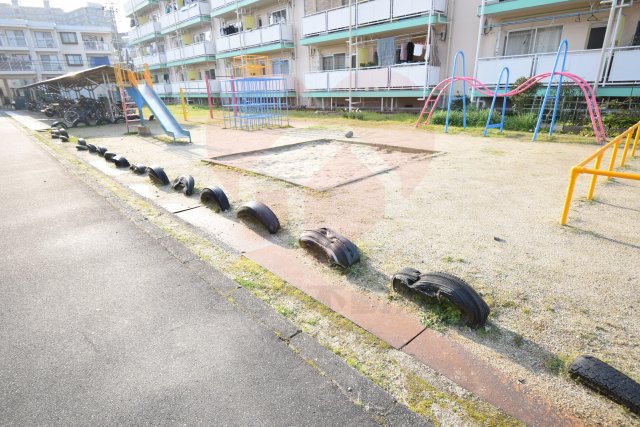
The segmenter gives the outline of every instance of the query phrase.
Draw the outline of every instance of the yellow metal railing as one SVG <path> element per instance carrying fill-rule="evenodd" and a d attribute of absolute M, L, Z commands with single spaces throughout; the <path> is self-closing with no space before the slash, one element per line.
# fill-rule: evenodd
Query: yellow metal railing
<path fill-rule="evenodd" d="M 571 168 L 570 173 L 570 177 L 565 200 L 560 221 L 561 225 L 566 225 L 571 202 L 576 182 L 579 175 L 584 174 L 588 174 L 592 176 L 587 196 L 587 200 L 592 200 L 598 176 L 606 176 L 608 180 L 613 177 L 627 179 L 640 180 L 640 173 L 632 173 L 628 172 L 614 171 L 616 160 L 621 143 L 625 140 L 619 167 L 623 167 L 627 159 L 628 151 L 632 146 L 631 157 L 635 156 L 640 136 L 640 121 L 634 125 L 576 165 Z M 611 148 L 612 149 L 610 161 L 607 169 L 600 169 L 605 152 Z M 586 166 L 595 159 L 595 163 L 593 169 Z"/>

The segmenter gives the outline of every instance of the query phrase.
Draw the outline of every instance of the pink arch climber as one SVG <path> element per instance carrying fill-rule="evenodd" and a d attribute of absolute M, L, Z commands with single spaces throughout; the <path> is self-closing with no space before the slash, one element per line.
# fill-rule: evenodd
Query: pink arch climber
<path fill-rule="evenodd" d="M 433 88 L 426 101 L 419 117 L 416 123 L 416 127 L 428 124 L 439 101 L 447 88 L 453 83 L 457 81 L 464 81 L 468 83 L 479 92 L 488 97 L 492 97 L 496 94 L 484 84 L 478 80 L 471 77 L 465 77 L 446 78 Z M 606 136 L 600 112 L 593 89 L 583 78 L 574 74 L 566 72 L 556 72 L 555 74 L 568 78 L 575 82 L 582 92 L 587 104 L 587 107 L 597 142 L 602 145 L 606 140 Z M 546 72 L 534 76 L 530 78 L 517 87 L 510 91 L 505 93 L 498 93 L 496 97 L 507 97 L 515 95 L 527 90 L 536 83 L 551 76 L 552 72 Z M 422 122 L 423 117 L 428 110 L 427 118 Z M 439 93 L 434 97 L 435 92 Z"/>

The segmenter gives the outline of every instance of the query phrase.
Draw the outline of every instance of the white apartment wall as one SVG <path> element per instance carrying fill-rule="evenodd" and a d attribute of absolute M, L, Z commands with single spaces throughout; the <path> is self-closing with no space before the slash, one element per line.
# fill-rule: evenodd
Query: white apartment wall
<path fill-rule="evenodd" d="M 548 20 L 538 22 L 510 25 L 500 28 L 496 26 L 486 35 L 482 35 L 480 58 L 503 56 L 505 37 L 509 31 L 556 26 L 563 26 L 562 37 L 568 39 L 569 49 L 573 51 L 586 49 L 591 27 L 606 26 L 609 12 L 594 14 L 598 21 L 587 21 L 588 15 L 581 16 L 579 21 L 574 17 L 559 19 L 549 16 Z M 623 9 L 623 17 L 620 30 L 616 38 L 616 47 L 622 47 L 631 45 L 640 16 L 640 4 L 636 4 Z M 488 22 L 500 22 L 494 19 Z"/>

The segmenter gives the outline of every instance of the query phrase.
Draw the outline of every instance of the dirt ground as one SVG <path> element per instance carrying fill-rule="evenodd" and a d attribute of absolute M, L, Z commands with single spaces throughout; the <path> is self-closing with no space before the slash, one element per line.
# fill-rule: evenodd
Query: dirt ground
<path fill-rule="evenodd" d="M 396 295 L 390 289 L 390 277 L 401 268 L 409 265 L 423 271 L 444 271 L 460 276 L 481 293 L 493 310 L 487 327 L 478 331 L 452 326 L 436 326 L 515 379 L 528 385 L 591 425 L 638 425 L 640 419 L 610 401 L 586 390 L 567 377 L 565 367 L 579 354 L 590 354 L 605 360 L 636 380 L 640 380 L 640 292 L 639 182 L 617 180 L 599 181 L 594 202 L 585 201 L 588 177 L 579 178 L 567 226 L 558 225 L 570 167 L 595 150 L 595 145 L 473 137 L 462 134 L 447 135 L 395 124 L 374 124 L 306 120 L 292 121 L 292 128 L 249 132 L 222 129 L 220 123 L 193 126 L 193 144 L 169 144 L 154 138 L 124 135 L 124 125 L 73 129 L 72 133 L 127 157 L 131 162 L 162 165 L 171 179 L 182 174 L 193 174 L 198 188 L 214 184 L 222 186 L 234 204 L 254 199 L 266 202 L 279 217 L 283 230 L 274 238 L 284 246 L 295 247 L 301 231 L 327 225 L 353 240 L 363 252 L 363 261 L 345 274 L 322 265 L 302 251 L 296 251 L 299 260 L 315 268 L 339 286 L 353 287 L 399 301 L 422 318 L 429 315 L 423 308 Z M 341 178 L 366 176 L 383 169 L 388 171 L 322 192 L 261 175 L 201 161 L 220 156 L 321 139 L 349 141 L 341 135 L 353 129 L 355 142 L 388 145 L 437 152 L 436 156 L 378 156 L 362 149 L 325 149 L 314 153 L 306 170 L 280 163 L 280 172 L 314 183 L 327 181 L 327 165 L 339 163 Z M 142 179 L 128 172 L 114 174 L 116 180 L 135 189 Z M 261 159 L 249 156 L 237 166 L 260 172 Z M 628 160 L 626 170 L 640 172 L 640 157 Z M 181 198 L 176 209 L 198 201 Z M 161 191 L 145 195 L 151 198 L 164 196 Z M 151 131 L 162 133 L 156 123 Z"/>

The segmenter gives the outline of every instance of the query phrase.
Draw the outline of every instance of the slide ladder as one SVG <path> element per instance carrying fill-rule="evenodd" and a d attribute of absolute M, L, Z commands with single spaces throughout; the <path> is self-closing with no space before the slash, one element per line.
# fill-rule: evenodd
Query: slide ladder
<path fill-rule="evenodd" d="M 121 91 L 121 96 L 123 100 L 123 109 L 125 109 L 125 122 L 129 132 L 129 122 L 134 121 L 129 119 L 129 112 L 137 106 L 141 124 L 144 125 L 144 119 L 142 113 L 142 108 L 145 103 L 148 106 L 166 134 L 172 137 L 175 143 L 177 138 L 188 138 L 191 143 L 191 136 L 190 131 L 182 128 L 153 88 L 153 84 L 149 70 L 147 65 L 145 64 L 143 73 L 138 74 L 131 70 L 125 69 L 120 66 L 115 66 L 116 74 L 116 81 Z"/>
<path fill-rule="evenodd" d="M 135 126 L 137 122 L 144 126 L 144 119 L 142 113 L 141 106 L 129 94 L 131 86 L 128 74 L 129 70 L 125 69 L 121 64 L 115 64 L 114 66 L 116 81 L 119 91 L 122 104 L 122 113 L 124 117 L 125 124 L 128 134 L 130 131 L 130 126 Z"/>

